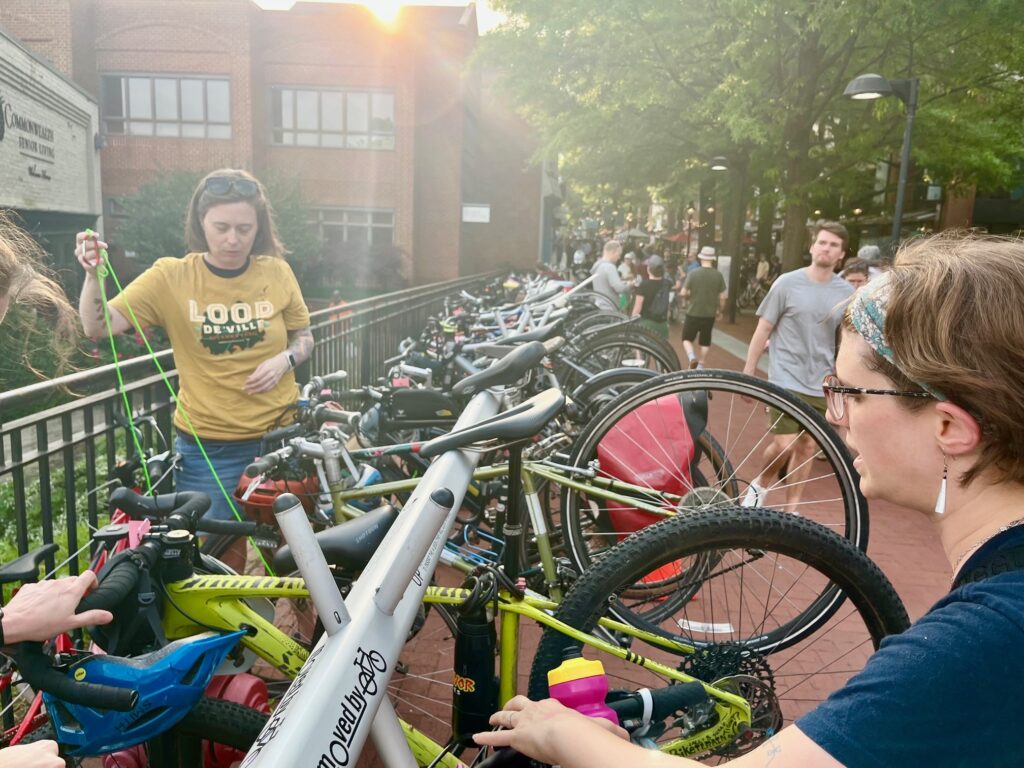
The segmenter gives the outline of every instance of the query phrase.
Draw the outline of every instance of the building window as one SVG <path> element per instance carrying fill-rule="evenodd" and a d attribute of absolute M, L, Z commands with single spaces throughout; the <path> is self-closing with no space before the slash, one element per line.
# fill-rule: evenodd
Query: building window
<path fill-rule="evenodd" d="M 273 87 L 271 91 L 271 104 L 272 142 L 277 145 L 359 149 L 395 149 L 394 93 L 379 91 L 348 91 Z"/>
<path fill-rule="evenodd" d="M 371 245 L 392 245 L 394 241 L 394 212 L 389 210 L 353 209 L 322 209 L 317 212 L 320 235 L 326 252 L 331 253 L 342 252 L 354 244 Z"/>
<path fill-rule="evenodd" d="M 230 108 L 230 87 L 228 79 L 134 75 L 102 75 L 101 80 L 101 97 L 103 125 L 106 133 L 166 137 L 224 139 L 231 139 Z"/>

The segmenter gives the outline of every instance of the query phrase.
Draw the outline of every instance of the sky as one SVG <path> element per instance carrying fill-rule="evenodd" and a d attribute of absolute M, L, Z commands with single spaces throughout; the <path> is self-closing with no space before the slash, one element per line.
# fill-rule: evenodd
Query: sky
<path fill-rule="evenodd" d="M 468 0 L 368 0 L 361 2 L 354 3 L 386 8 L 398 5 L 416 5 L 457 6 L 464 7 L 468 4 Z M 485 33 L 501 22 L 503 16 L 489 7 L 489 0 L 476 0 L 479 31 Z M 256 4 L 263 8 L 272 9 L 292 6 L 295 0 L 253 0 Z M 311 2 L 344 2 L 347 0 L 307 0 Z"/>

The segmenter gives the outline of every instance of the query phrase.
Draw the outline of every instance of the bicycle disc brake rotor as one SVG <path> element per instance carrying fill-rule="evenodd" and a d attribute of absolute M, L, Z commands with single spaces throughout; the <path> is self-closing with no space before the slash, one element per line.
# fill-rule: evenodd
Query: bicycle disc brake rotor
<path fill-rule="evenodd" d="M 759 653 L 739 643 L 729 642 L 703 647 L 685 659 L 679 667 L 681 671 L 694 677 L 741 696 L 749 702 L 751 710 L 751 725 L 732 742 L 714 749 L 712 754 L 733 757 L 752 750 L 779 731 L 783 724 L 781 707 L 774 691 L 774 675 L 766 659 Z"/>

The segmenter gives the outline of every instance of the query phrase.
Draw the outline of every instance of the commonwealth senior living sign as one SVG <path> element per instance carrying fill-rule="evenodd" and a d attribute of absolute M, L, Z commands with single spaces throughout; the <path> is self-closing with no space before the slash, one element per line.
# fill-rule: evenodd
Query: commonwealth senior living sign
<path fill-rule="evenodd" d="M 0 35 L 0 207 L 27 210 L 78 213 L 92 213 L 98 206 L 98 157 L 92 142 L 97 120 L 96 104 L 82 91 L 4 36 Z"/>

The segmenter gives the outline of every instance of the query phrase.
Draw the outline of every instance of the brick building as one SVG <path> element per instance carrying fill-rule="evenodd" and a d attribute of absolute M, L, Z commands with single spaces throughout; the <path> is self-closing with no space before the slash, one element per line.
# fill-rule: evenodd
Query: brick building
<path fill-rule="evenodd" d="M 288 11 L 267 11 L 246 0 L 6 0 L 0 4 L 0 26 L 95 98 L 99 105 L 103 205 L 108 230 L 115 230 L 119 199 L 166 170 L 204 172 L 219 167 L 247 167 L 263 178 L 296 179 L 310 208 L 310 221 L 324 245 L 322 268 L 329 279 L 357 274 L 374 283 L 374 269 L 402 269 L 413 282 L 423 283 L 486 270 L 505 262 L 530 266 L 540 257 L 544 205 L 541 171 L 528 163 L 534 148 L 524 125 L 495 100 L 492 89 L 467 67 L 478 40 L 475 7 L 405 7 L 393 28 L 383 24 L 361 5 L 300 3 Z M 475 217 L 462 215 L 466 203 L 474 204 Z"/>

